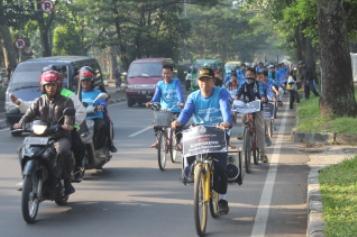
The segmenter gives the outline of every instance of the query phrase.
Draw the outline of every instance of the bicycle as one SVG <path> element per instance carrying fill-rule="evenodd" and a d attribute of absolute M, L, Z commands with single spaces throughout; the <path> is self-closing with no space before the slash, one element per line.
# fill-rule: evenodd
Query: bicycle
<path fill-rule="evenodd" d="M 254 113 L 261 110 L 261 100 L 257 100 L 247 103 L 243 103 L 245 102 L 238 100 L 234 100 L 232 107 L 232 111 L 235 111 L 244 115 L 243 119 L 244 123 L 243 142 L 243 152 L 245 164 L 245 169 L 247 173 L 251 173 L 251 159 L 253 155 L 253 161 L 256 166 L 259 162 L 259 150 L 257 144 L 257 140 L 255 124 L 255 118 Z"/>
<path fill-rule="evenodd" d="M 172 163 L 178 162 L 178 152 L 176 148 L 176 137 L 173 130 L 170 127 L 171 123 L 175 117 L 173 113 L 169 111 L 164 110 L 160 110 L 160 103 L 153 103 L 151 108 L 154 112 L 154 126 L 156 129 L 156 133 L 155 135 L 158 142 L 157 151 L 158 164 L 161 171 L 165 171 L 166 165 L 167 156 L 169 153 Z"/>
<path fill-rule="evenodd" d="M 208 207 L 213 218 L 218 218 L 223 214 L 219 209 L 218 200 L 219 202 L 219 194 L 213 189 L 214 159 L 211 153 L 221 153 L 228 152 L 226 138 L 226 134 L 224 130 L 214 127 L 206 127 L 201 125 L 201 126 L 194 127 L 183 131 L 183 153 L 184 157 L 196 156 L 193 166 L 194 186 L 194 216 L 196 232 L 200 236 L 204 236 L 206 231 L 208 216 Z M 235 179 L 241 174 L 240 170 L 236 167 L 236 173 L 233 175 Z M 238 160 L 240 168 L 240 159 L 239 162 Z"/>

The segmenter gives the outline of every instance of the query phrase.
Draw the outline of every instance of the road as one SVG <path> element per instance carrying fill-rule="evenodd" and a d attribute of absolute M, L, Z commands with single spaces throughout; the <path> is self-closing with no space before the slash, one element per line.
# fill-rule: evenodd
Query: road
<path fill-rule="evenodd" d="M 196 236 L 193 219 L 193 185 L 184 186 L 180 180 L 181 164 L 168 164 L 168 171 L 162 172 L 158 169 L 155 150 L 147 148 L 153 141 L 153 131 L 149 127 L 152 120 L 151 111 L 143 108 L 128 108 L 124 102 L 111 105 L 110 110 L 117 135 L 115 141 L 118 151 L 102 172 L 91 171 L 86 174 L 86 180 L 75 185 L 77 191 L 70 198 L 68 207 L 58 207 L 52 202 L 45 202 L 41 204 L 38 217 L 38 222 L 33 225 L 27 225 L 21 217 L 20 199 L 21 193 L 15 190 L 15 184 L 20 181 L 21 176 L 16 151 L 21 143 L 22 138 L 12 138 L 7 130 L 0 131 L 0 223 L 1 237 L 40 236 L 63 237 L 117 236 L 134 237 L 169 237 Z M 306 156 L 300 153 L 290 141 L 290 133 L 294 123 L 295 114 L 284 105 L 275 124 L 278 129 L 275 133 L 272 147 L 268 148 L 268 156 L 271 161 L 270 165 L 262 164 L 253 167 L 253 172 L 244 176 L 243 186 L 230 185 L 227 197 L 230 207 L 230 213 L 218 220 L 208 219 L 207 236 L 305 236 L 306 228 L 306 182 L 308 171 Z M 239 145 L 239 141 L 232 139 Z"/>

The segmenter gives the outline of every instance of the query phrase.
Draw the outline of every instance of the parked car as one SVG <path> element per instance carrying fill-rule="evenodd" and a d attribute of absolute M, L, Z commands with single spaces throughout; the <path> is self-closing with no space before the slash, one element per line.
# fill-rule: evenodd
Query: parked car
<path fill-rule="evenodd" d="M 27 60 L 19 64 L 12 75 L 6 92 L 5 101 L 5 112 L 6 120 L 11 129 L 14 123 L 18 122 L 22 115 L 20 111 L 10 100 L 10 95 L 13 94 L 24 101 L 32 101 L 39 97 L 41 93 L 40 90 L 40 77 L 43 67 L 50 65 L 55 65 L 62 70 L 61 71 L 64 76 L 63 86 L 72 90 L 72 91 L 76 91 L 78 87 L 78 80 L 76 80 L 76 76 L 80 67 L 88 65 L 92 67 L 96 74 L 96 83 L 99 84 L 103 83 L 102 73 L 98 62 L 93 58 L 82 56 L 58 56 L 54 57 L 47 57 Z M 11 131 L 12 135 L 22 135 Z"/>
<path fill-rule="evenodd" d="M 161 74 L 163 63 L 173 63 L 173 60 L 169 58 L 147 58 L 135 60 L 130 64 L 127 76 L 127 80 L 128 84 L 126 89 L 127 103 L 128 107 L 132 107 L 136 103 L 140 104 L 149 101 L 152 97 L 154 93 L 156 84 L 162 78 Z"/>

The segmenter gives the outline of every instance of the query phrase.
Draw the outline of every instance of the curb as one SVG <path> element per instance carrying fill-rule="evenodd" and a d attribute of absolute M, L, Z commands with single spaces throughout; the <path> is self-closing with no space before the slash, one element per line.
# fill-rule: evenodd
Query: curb
<path fill-rule="evenodd" d="M 306 237 L 325 237 L 324 232 L 325 222 L 324 224 L 322 209 L 323 209 L 320 190 L 320 185 L 318 180 L 319 172 L 320 168 L 311 168 L 310 172 L 308 176 L 307 199 L 307 205 L 308 217 L 307 228 Z"/>
<path fill-rule="evenodd" d="M 291 135 L 291 139 L 293 143 L 303 143 L 309 145 L 357 145 L 357 134 L 353 134 L 333 133 L 329 132 L 321 133 L 308 133 L 298 132 L 294 130 L 293 130 Z"/>

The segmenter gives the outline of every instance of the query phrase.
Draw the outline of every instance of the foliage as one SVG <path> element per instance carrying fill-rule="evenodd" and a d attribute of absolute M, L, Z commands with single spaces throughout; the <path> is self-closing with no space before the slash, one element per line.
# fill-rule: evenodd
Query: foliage
<path fill-rule="evenodd" d="M 80 42 L 80 34 L 76 28 L 72 25 L 63 25 L 55 28 L 54 32 L 53 41 L 53 54 L 56 55 L 81 55 L 82 53 L 82 48 L 80 44 L 77 42 Z"/>
<path fill-rule="evenodd" d="M 345 161 L 337 165 L 331 166 L 322 170 L 320 173 L 319 178 L 321 191 L 323 204 L 324 220 L 326 224 L 325 232 L 326 236 L 339 236 L 343 237 L 354 236 L 357 232 L 357 228 L 355 224 L 357 220 L 357 175 L 356 171 L 357 167 L 357 156 L 352 159 Z"/>

